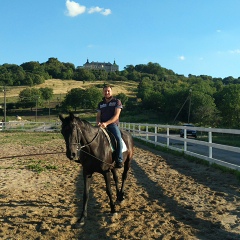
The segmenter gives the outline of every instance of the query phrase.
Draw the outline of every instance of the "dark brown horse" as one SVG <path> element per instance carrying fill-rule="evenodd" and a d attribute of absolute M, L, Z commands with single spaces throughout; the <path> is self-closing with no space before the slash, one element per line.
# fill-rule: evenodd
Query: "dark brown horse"
<path fill-rule="evenodd" d="M 83 225 L 87 216 L 87 205 L 89 197 L 89 191 L 92 174 L 95 172 L 102 174 L 104 177 L 106 185 L 106 192 L 110 201 L 111 213 L 116 213 L 115 204 L 112 197 L 111 184 L 111 171 L 115 182 L 117 201 L 121 202 L 124 198 L 124 188 L 127 175 L 133 155 L 133 141 L 131 136 L 127 131 L 122 131 L 122 137 L 127 147 L 127 151 L 123 152 L 124 165 L 121 188 L 119 186 L 117 171 L 114 167 L 115 156 L 112 151 L 112 148 L 106 135 L 101 128 L 92 126 L 90 123 L 77 117 L 76 117 L 71 113 L 65 118 L 61 115 L 58 116 L 62 122 L 61 132 L 65 140 L 66 146 L 66 156 L 71 160 L 78 160 L 82 164 L 84 184 L 83 203 L 83 208 L 81 217 L 78 221 L 80 225 Z"/>

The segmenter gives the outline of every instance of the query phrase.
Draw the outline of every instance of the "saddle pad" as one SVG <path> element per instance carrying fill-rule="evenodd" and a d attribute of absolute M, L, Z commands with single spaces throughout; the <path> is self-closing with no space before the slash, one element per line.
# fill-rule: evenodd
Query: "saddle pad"
<path fill-rule="evenodd" d="M 122 152 L 123 152 L 127 151 L 127 147 L 123 139 L 122 138 L 123 149 L 122 147 Z"/>

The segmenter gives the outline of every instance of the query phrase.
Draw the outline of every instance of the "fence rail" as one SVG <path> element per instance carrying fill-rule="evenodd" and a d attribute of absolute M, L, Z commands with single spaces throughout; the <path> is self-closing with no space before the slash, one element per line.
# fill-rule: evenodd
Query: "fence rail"
<path fill-rule="evenodd" d="M 239 135 L 240 137 L 240 130 L 234 129 L 230 129 L 208 128 L 184 126 L 167 125 L 149 124 L 133 123 L 121 122 L 120 125 L 121 128 L 131 132 L 134 137 L 145 141 L 151 143 L 177 151 L 184 152 L 184 154 L 196 157 L 201 159 L 206 160 L 211 164 L 215 163 L 226 167 L 240 171 L 240 148 L 216 143 L 213 142 L 213 134 L 216 133 L 226 134 L 230 134 L 234 136 Z M 195 130 L 202 135 L 203 134 L 207 135 L 207 141 L 201 141 L 197 139 L 187 138 L 187 130 Z M 182 138 L 179 133 L 182 128 L 184 131 L 184 137 Z"/>
<path fill-rule="evenodd" d="M 120 122 L 120 128 L 129 131 L 134 137 L 145 141 L 151 143 L 177 151 L 184 152 L 184 154 L 196 157 L 208 161 L 212 164 L 214 163 L 233 169 L 240 171 L 240 148 L 232 146 L 215 143 L 213 141 L 213 134 L 230 134 L 234 136 L 240 136 L 240 130 L 234 129 L 205 128 L 199 127 L 190 127 L 170 125 L 147 124 Z M 0 131 L 25 131 L 34 132 L 38 131 L 47 132 L 59 132 L 61 123 L 60 121 L 46 123 L 44 122 L 13 121 L 11 122 L 4 122 L 0 123 Z M 195 130 L 199 133 L 206 135 L 208 141 L 202 141 L 197 139 L 187 138 L 187 130 Z M 180 137 L 180 129 L 184 129 L 184 138 Z"/>
<path fill-rule="evenodd" d="M 24 131 L 35 132 L 39 131 L 44 132 L 50 131 L 48 132 L 59 131 L 60 129 L 60 121 L 52 122 L 40 122 L 22 121 L 11 121 L 7 122 L 1 122 L 0 125 L 0 131 Z"/>

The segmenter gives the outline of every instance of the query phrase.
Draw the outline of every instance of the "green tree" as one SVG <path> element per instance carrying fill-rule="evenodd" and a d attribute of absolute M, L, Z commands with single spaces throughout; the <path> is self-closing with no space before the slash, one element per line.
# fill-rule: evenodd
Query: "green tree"
<path fill-rule="evenodd" d="M 191 106 L 190 107 L 191 111 L 190 113 L 193 121 L 197 122 L 201 125 L 205 125 L 215 126 L 219 125 L 221 119 L 219 111 L 218 111 L 213 97 L 200 91 L 193 91 L 192 96 Z"/>
<path fill-rule="evenodd" d="M 84 81 L 82 82 L 87 81 L 95 81 L 96 79 L 95 75 L 89 70 L 82 68 L 77 68 L 74 75 L 74 78 L 75 80 Z"/>
<path fill-rule="evenodd" d="M 128 96 L 127 95 L 123 93 L 118 93 L 120 94 L 116 95 L 116 98 L 120 99 L 122 103 L 122 105 L 125 105 L 128 100 Z"/>
<path fill-rule="evenodd" d="M 95 87 L 91 87 L 87 89 L 86 88 L 85 95 L 85 99 L 82 99 L 82 100 L 84 104 L 82 105 L 86 107 L 84 108 L 95 109 L 97 108 L 97 104 L 101 101 L 102 97 L 102 91 Z"/>
<path fill-rule="evenodd" d="M 19 94 L 19 102 L 21 106 L 26 108 L 29 107 L 31 108 L 35 106 L 37 101 L 40 103 L 41 103 L 41 91 L 39 89 L 33 88 L 25 88 L 27 89 L 23 89 Z"/>
<path fill-rule="evenodd" d="M 74 109 L 75 111 L 82 106 L 82 102 L 85 96 L 85 90 L 84 90 L 80 88 L 73 88 L 67 93 L 62 104 L 63 107 L 70 110 L 70 109 Z"/>
<path fill-rule="evenodd" d="M 48 101 L 52 99 L 53 95 L 53 89 L 48 87 L 44 87 L 46 88 L 39 88 L 40 93 L 41 91 L 41 96 L 43 100 Z"/>
<path fill-rule="evenodd" d="M 62 76 L 62 70 L 64 66 L 62 62 L 61 62 L 56 58 L 49 58 L 47 62 L 44 64 L 44 68 L 46 72 L 48 72 L 49 75 L 53 77 L 51 78 L 61 78 Z"/>
<path fill-rule="evenodd" d="M 151 95 L 151 94 L 154 90 L 154 86 L 153 81 L 152 81 L 147 77 L 145 78 L 143 78 L 141 82 L 140 82 L 138 86 L 138 91 L 137 96 L 139 99 L 140 97 L 143 102 L 144 100 L 144 99 L 150 95 Z"/>
<path fill-rule="evenodd" d="M 235 128 L 239 128 L 240 126 L 240 85 L 234 84 L 230 84 L 226 86 L 217 94 L 216 95 L 216 101 L 218 109 L 221 111 L 222 120 L 224 125 L 228 127 Z"/>

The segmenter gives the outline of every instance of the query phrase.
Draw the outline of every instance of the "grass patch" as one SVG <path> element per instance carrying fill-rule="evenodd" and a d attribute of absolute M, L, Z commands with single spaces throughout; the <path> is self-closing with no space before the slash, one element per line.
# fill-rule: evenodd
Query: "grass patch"
<path fill-rule="evenodd" d="M 16 144 L 20 144 L 25 145 L 32 146 L 40 144 L 57 139 L 62 139 L 62 135 L 59 133 L 39 132 L 2 132 L 1 134 L 0 132 L 1 142 L 3 144 L 8 144 L 6 143 Z"/>
<path fill-rule="evenodd" d="M 32 171 L 35 172 L 39 173 L 49 170 L 57 170 L 58 168 L 57 166 L 53 165 L 46 164 L 45 161 L 40 160 L 36 161 L 38 162 L 34 161 L 30 164 L 27 167 L 27 169 Z"/>
<path fill-rule="evenodd" d="M 217 133 L 213 133 L 212 140 L 212 142 L 219 144 L 231 146 L 238 147 L 240 147 L 240 135 L 232 134 Z M 198 134 L 198 140 L 204 141 L 208 142 L 208 137 L 207 133 L 200 133 L 202 134 Z"/>

